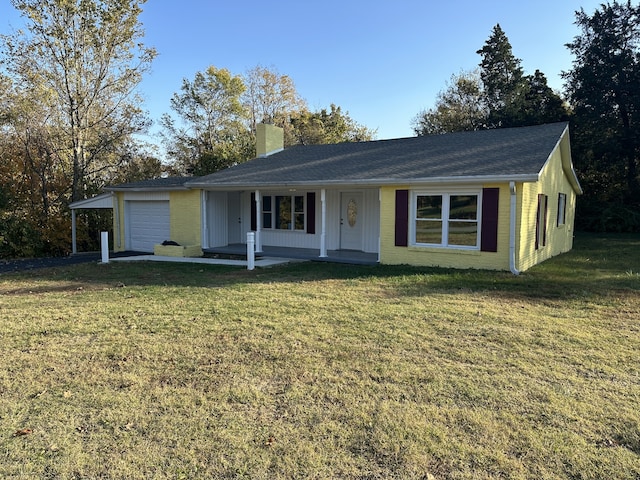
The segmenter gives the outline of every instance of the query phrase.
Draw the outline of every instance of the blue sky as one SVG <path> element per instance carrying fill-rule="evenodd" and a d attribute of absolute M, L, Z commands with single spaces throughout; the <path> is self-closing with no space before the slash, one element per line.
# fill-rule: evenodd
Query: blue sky
<path fill-rule="evenodd" d="M 433 106 L 437 93 L 444 88 L 451 75 L 475 68 L 481 59 L 475 52 L 482 47 L 496 22 L 501 25 L 526 73 L 540 69 L 547 77 L 552 88 L 562 90 L 561 71 L 571 69 L 572 56 L 565 46 L 577 33 L 574 12 L 582 7 L 589 15 L 603 2 L 588 0 L 485 1 L 455 0 L 440 2 L 428 0 L 322 0 L 255 1 L 251 0 L 149 0 L 140 19 L 144 23 L 146 45 L 155 47 L 159 54 L 140 88 L 152 119 L 157 121 L 163 113 L 170 112 L 169 101 L 173 93 L 179 91 L 182 79 L 190 78 L 210 65 L 241 74 L 258 65 L 289 75 L 312 110 L 338 105 L 356 121 L 377 131 L 378 139 L 412 136 L 411 121 L 420 110 Z M 0 34 L 20 26 L 20 19 L 6 0 L 0 4 Z"/>

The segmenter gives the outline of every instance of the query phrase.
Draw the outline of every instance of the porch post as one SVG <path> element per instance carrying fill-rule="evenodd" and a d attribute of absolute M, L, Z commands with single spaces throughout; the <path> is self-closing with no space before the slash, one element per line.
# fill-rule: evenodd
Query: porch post
<path fill-rule="evenodd" d="M 326 241 L 326 189 L 321 189 L 321 226 L 320 249 L 320 258 L 327 258 Z"/>
<path fill-rule="evenodd" d="M 76 242 L 77 244 L 76 223 L 76 211 L 75 209 L 71 209 L 72 221 L 72 254 L 76 254 L 77 252 L 77 247 Z"/>
<path fill-rule="evenodd" d="M 261 206 L 261 195 L 259 190 L 255 190 L 256 214 L 256 221 L 255 250 L 258 254 L 262 252 L 261 229 L 262 225 L 261 224 L 262 217 Z"/>

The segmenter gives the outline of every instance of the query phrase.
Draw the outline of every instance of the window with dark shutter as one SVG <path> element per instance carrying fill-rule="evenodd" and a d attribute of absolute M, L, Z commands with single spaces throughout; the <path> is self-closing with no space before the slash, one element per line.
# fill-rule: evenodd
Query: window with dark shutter
<path fill-rule="evenodd" d="M 396 190 L 395 219 L 395 246 L 408 246 L 409 207 L 409 190 Z"/>
<path fill-rule="evenodd" d="M 481 238 L 481 251 L 490 252 L 497 252 L 498 226 L 499 202 L 499 188 L 484 188 L 482 196 L 482 215 Z"/>
<path fill-rule="evenodd" d="M 538 194 L 538 200 L 536 222 L 535 249 L 539 249 L 546 245 L 547 241 L 547 195 L 543 194 Z"/>
<path fill-rule="evenodd" d="M 316 218 L 315 212 L 316 200 L 316 192 L 307 192 L 307 217 L 306 234 L 315 234 Z"/>

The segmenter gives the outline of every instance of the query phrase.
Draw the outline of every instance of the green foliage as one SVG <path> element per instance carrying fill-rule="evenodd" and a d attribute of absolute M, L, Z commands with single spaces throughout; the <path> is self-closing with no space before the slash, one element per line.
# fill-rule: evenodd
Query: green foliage
<path fill-rule="evenodd" d="M 452 75 L 448 87 L 444 90 L 438 93 L 435 107 L 419 113 L 413 120 L 413 127 L 416 135 L 426 135 L 447 133 L 459 131 L 473 131 L 487 128 L 488 110 L 484 101 L 481 79 L 477 70 L 472 72 L 462 72 L 458 75 Z"/>
<path fill-rule="evenodd" d="M 304 145 L 319 144 L 331 144 L 345 142 L 355 142 L 372 140 L 375 135 L 375 131 L 371 130 L 366 127 L 359 124 L 350 117 L 348 113 L 343 114 L 341 108 L 331 103 L 330 112 L 325 109 L 315 112 L 304 111 L 291 118 L 292 133 L 296 143 Z"/>
<path fill-rule="evenodd" d="M 148 123 L 140 107 L 141 99 L 134 92 L 144 73 L 148 70 L 156 52 L 140 43 L 143 32 L 138 20 L 144 0 L 95 0 L 79 1 L 57 0 L 12 0 L 12 4 L 26 20 L 27 30 L 2 37 L 4 46 L 2 54 L 9 73 L 25 96 L 39 101 L 31 103 L 29 113 L 38 108 L 36 115 L 45 121 L 40 134 L 55 156 L 50 157 L 69 179 L 70 196 L 72 201 L 83 199 L 89 183 L 103 171 L 118 165 L 118 147 L 130 140 L 132 135 L 144 131 Z"/>
<path fill-rule="evenodd" d="M 247 120 L 247 113 L 241 102 L 241 96 L 247 89 L 241 76 L 233 75 L 226 69 L 219 69 L 211 65 L 205 72 L 197 72 L 193 81 L 184 78 L 180 93 L 175 93 L 171 100 L 171 108 L 178 117 L 178 122 L 168 114 L 163 115 L 164 138 L 168 153 L 176 164 L 179 171 L 186 173 L 206 174 L 248 159 L 242 143 L 235 140 L 246 134 L 247 130 L 243 122 Z"/>
<path fill-rule="evenodd" d="M 576 13 L 576 23 L 582 32 L 567 46 L 575 57 L 572 70 L 565 73 L 566 88 L 574 110 L 572 129 L 573 158 L 583 184 L 589 212 L 597 212 L 599 202 L 603 217 L 598 222 L 595 214 L 587 224 L 590 229 L 639 230 L 637 215 L 610 215 L 610 212 L 640 211 L 640 88 L 640 6 L 634 6 L 631 2 L 621 3 L 616 2 L 604 4 L 590 16 L 582 10 Z M 617 217 L 621 225 L 610 219 Z"/>
<path fill-rule="evenodd" d="M 480 65 L 480 75 L 483 86 L 483 94 L 488 110 L 488 120 L 490 128 L 506 127 L 515 126 L 525 82 L 523 82 L 524 74 L 520 65 L 522 61 L 513 55 L 511 45 L 506 35 L 498 23 L 493 29 L 492 33 L 481 50 L 476 51 L 482 58 Z"/>
<path fill-rule="evenodd" d="M 539 69 L 532 75 L 524 75 L 520 60 L 513 55 L 511 44 L 500 25 L 496 25 L 482 49 L 476 51 L 482 58 L 478 72 L 466 72 L 452 76 L 449 86 L 438 94 L 434 107 L 419 113 L 413 120 L 414 131 L 418 135 L 436 134 L 461 131 L 534 125 L 568 120 L 569 113 L 564 101 L 548 85 L 545 75 Z"/>

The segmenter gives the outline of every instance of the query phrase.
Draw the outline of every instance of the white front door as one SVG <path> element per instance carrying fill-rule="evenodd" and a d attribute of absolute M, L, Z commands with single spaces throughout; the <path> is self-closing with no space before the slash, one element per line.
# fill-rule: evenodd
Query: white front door
<path fill-rule="evenodd" d="M 241 196 L 240 192 L 228 192 L 228 244 L 234 244 L 243 243 L 242 229 L 241 208 Z"/>
<path fill-rule="evenodd" d="M 363 250 L 363 196 L 361 192 L 342 192 L 341 197 L 340 224 L 340 249 L 349 250 Z"/>

